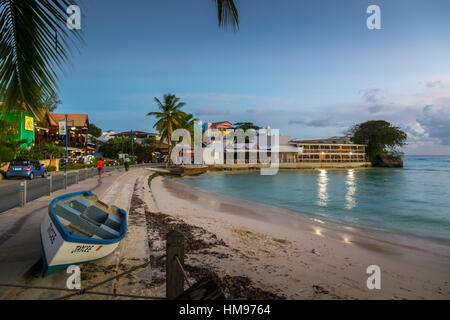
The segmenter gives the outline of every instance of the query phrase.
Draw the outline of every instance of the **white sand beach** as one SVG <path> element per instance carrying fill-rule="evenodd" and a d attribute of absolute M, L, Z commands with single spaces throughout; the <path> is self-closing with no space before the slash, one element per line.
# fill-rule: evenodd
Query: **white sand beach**
<path fill-rule="evenodd" d="M 412 243 L 405 238 L 390 234 L 334 224 L 298 214 L 293 214 L 277 208 L 199 191 L 189 187 L 180 180 L 157 177 L 151 181 L 151 197 L 144 197 L 148 210 L 159 212 L 172 217 L 176 220 L 209 231 L 195 235 L 207 242 L 213 238 L 218 240 L 208 249 L 187 252 L 186 265 L 196 266 L 213 271 L 220 275 L 227 275 L 233 277 L 248 277 L 253 287 L 268 291 L 288 299 L 450 299 L 450 258 L 447 251 L 442 253 L 437 247 L 432 249 L 417 240 Z M 368 290 L 366 282 L 369 276 L 366 272 L 369 265 L 378 265 L 381 270 L 381 289 Z"/>

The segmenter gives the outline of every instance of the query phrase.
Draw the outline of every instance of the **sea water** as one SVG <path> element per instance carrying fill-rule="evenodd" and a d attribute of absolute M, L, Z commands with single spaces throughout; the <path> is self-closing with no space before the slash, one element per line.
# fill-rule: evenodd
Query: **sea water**
<path fill-rule="evenodd" d="M 251 171 L 232 173 L 209 174 L 185 179 L 186 183 L 201 190 L 222 194 L 276 206 L 320 219 L 356 226 L 361 226 L 425 238 L 450 245 L 450 156 L 404 156 L 404 168 L 377 168 L 280 170 L 277 175 L 269 176 L 260 175 L 259 171 Z"/>

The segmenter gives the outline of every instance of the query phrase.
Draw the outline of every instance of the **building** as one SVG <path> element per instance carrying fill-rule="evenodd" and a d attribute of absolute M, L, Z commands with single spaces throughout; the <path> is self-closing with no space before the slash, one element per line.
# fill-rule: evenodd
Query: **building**
<path fill-rule="evenodd" d="M 114 138 L 116 132 L 112 131 L 113 130 L 109 130 L 105 132 L 104 133 L 103 131 L 101 136 L 97 138 L 98 142 L 103 143 L 104 143 Z"/>
<path fill-rule="evenodd" d="M 93 148 L 88 146 L 88 138 L 89 120 L 87 114 L 67 114 L 68 116 L 67 122 L 68 136 L 67 142 L 69 158 L 74 159 L 82 159 L 82 157 L 95 151 Z M 65 127 L 66 119 L 66 114 L 62 113 L 53 113 L 47 112 L 42 120 L 39 127 L 36 127 L 35 148 L 36 150 L 40 150 L 45 143 L 53 143 L 61 147 L 66 147 L 66 136 L 60 134 L 60 128 Z"/>
<path fill-rule="evenodd" d="M 0 110 L 0 119 L 13 123 L 17 132 L 17 133 L 14 139 L 17 141 L 22 140 L 26 141 L 20 146 L 23 148 L 32 148 L 34 143 L 35 135 L 35 117 L 30 113 L 23 111 L 9 111 L 4 114 Z"/>
<path fill-rule="evenodd" d="M 334 163 L 362 162 L 366 162 L 366 158 L 365 145 L 355 144 L 352 143 L 349 137 L 345 136 L 346 137 L 334 137 L 322 139 L 294 139 L 289 141 L 289 144 L 295 146 L 299 149 L 299 153 L 297 156 L 297 162 Z"/>
<path fill-rule="evenodd" d="M 113 137 L 129 137 L 133 136 L 136 143 L 142 143 L 145 139 L 152 138 L 156 139 L 158 138 L 158 134 L 145 132 L 136 130 L 131 130 L 129 131 L 117 133 L 110 135 Z"/>
<path fill-rule="evenodd" d="M 209 137 L 211 136 L 211 130 L 218 130 L 223 134 L 221 135 L 225 135 L 231 132 L 232 127 L 232 123 L 227 121 L 224 121 L 220 122 L 208 122 L 203 124 L 202 127 L 203 134 Z"/>

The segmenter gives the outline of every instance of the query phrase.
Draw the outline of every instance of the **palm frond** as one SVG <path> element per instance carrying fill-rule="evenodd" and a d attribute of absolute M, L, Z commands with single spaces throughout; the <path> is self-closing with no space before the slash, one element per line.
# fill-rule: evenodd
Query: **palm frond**
<path fill-rule="evenodd" d="M 231 25 L 234 30 L 239 29 L 239 18 L 238 11 L 235 5 L 233 0 L 213 0 L 217 7 L 218 21 L 219 27 L 222 26 L 225 28 Z"/>
<path fill-rule="evenodd" d="M 41 114 L 43 104 L 47 98 L 55 95 L 58 90 L 59 79 L 58 74 L 69 61 L 69 55 L 72 47 L 82 41 L 82 34 L 77 30 L 70 30 L 66 25 L 67 15 L 66 11 L 67 7 L 76 3 L 76 1 L 58 0 L 0 0 L 0 96 L 4 100 L 3 110 L 21 109 L 36 114 Z"/>

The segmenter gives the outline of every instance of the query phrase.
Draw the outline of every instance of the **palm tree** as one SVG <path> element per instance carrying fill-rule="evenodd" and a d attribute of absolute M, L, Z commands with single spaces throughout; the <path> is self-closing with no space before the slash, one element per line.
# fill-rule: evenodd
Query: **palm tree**
<path fill-rule="evenodd" d="M 18 0 L 0 0 L 0 97 L 4 100 L 3 111 L 9 111 L 15 109 L 21 109 L 39 116 L 47 99 L 55 96 L 58 89 L 58 73 L 69 60 L 69 52 L 72 45 L 76 45 L 83 37 L 78 30 L 71 30 L 66 26 L 67 15 L 66 10 L 71 5 L 76 5 L 76 1 L 70 0 L 39 0 L 26 1 Z"/>
<path fill-rule="evenodd" d="M 238 12 L 233 0 L 212 0 L 217 4 L 218 22 L 219 26 L 227 27 L 230 23 L 232 25 L 234 29 L 238 29 L 239 27 L 239 17 Z"/>
<path fill-rule="evenodd" d="M 179 128 L 182 128 L 188 130 L 192 134 L 194 130 L 194 126 L 196 121 L 198 121 L 198 118 L 195 118 L 193 114 L 183 112 L 182 117 L 180 121 L 180 125 Z"/>
<path fill-rule="evenodd" d="M 166 140 L 168 143 L 168 154 L 170 160 L 171 147 L 172 143 L 171 138 L 174 129 L 180 128 L 182 123 L 185 116 L 184 112 L 180 110 L 185 104 L 184 102 L 180 102 L 180 98 L 177 97 L 173 94 L 164 94 L 163 98 L 164 104 L 156 97 L 154 99 L 158 106 L 159 111 L 153 112 L 149 112 L 146 116 L 154 116 L 158 121 L 152 126 L 159 131 L 161 136 L 161 140 Z"/>

